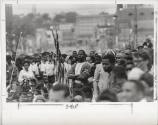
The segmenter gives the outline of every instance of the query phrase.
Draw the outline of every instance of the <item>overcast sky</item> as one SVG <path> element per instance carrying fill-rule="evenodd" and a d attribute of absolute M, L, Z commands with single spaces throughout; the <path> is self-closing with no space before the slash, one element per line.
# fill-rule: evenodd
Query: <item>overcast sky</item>
<path fill-rule="evenodd" d="M 112 4 L 109 5 L 105 4 L 58 4 L 52 5 L 54 4 L 50 5 L 51 4 L 47 5 L 30 5 L 26 4 L 24 5 L 13 5 L 13 13 L 16 14 L 26 14 L 32 12 L 32 7 L 35 6 L 37 11 L 37 13 L 49 13 L 51 17 L 58 13 L 63 12 L 75 11 L 76 12 L 82 15 L 97 14 L 101 12 L 103 12 L 114 13 L 116 9 L 116 5 Z"/>

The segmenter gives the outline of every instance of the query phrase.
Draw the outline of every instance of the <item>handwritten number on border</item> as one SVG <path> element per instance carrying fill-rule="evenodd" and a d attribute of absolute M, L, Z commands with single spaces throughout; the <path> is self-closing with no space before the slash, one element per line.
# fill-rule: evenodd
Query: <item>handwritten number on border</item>
<path fill-rule="evenodd" d="M 80 105 L 78 104 L 66 104 L 65 107 L 67 109 L 78 109 L 76 108 Z"/>

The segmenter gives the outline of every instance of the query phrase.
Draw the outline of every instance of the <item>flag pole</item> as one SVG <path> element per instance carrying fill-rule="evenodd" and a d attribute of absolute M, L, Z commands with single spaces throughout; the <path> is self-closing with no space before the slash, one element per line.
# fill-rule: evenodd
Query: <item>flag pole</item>
<path fill-rule="evenodd" d="M 61 64 L 61 60 L 60 59 L 61 55 L 59 47 L 59 43 L 58 38 L 59 37 L 57 31 L 57 29 L 54 29 L 51 25 L 50 29 L 52 32 L 53 37 L 55 45 L 56 51 L 56 56 L 57 56 L 56 60 L 57 66 L 57 70 L 56 75 L 57 73 L 57 78 L 56 76 L 57 80 L 55 81 L 59 81 L 57 82 L 61 83 L 62 76 L 62 72 L 61 67 L 62 69 Z"/>
<path fill-rule="evenodd" d="M 14 61 L 16 66 L 17 53 L 17 51 L 20 41 L 21 43 L 22 33 L 21 31 L 20 34 L 19 39 L 16 46 L 15 56 L 15 60 Z M 15 66 L 14 66 L 11 74 L 11 78 L 9 84 L 10 85 L 11 85 L 13 73 L 15 68 Z"/>

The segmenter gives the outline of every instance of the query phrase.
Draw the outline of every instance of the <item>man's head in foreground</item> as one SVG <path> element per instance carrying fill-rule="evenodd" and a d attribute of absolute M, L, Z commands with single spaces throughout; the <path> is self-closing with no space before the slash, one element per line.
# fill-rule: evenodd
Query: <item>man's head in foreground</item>
<path fill-rule="evenodd" d="M 70 102 L 71 101 L 69 88 L 66 86 L 62 84 L 57 84 L 53 86 L 52 87 L 49 92 L 49 101 L 52 102 Z"/>
<path fill-rule="evenodd" d="M 98 96 L 97 101 L 98 102 L 117 102 L 118 101 L 117 98 L 116 94 L 110 90 L 108 89 L 106 90 L 105 90 Z"/>
<path fill-rule="evenodd" d="M 102 64 L 104 71 L 110 73 L 112 70 L 113 66 L 115 62 L 115 57 L 112 55 L 103 55 L 102 60 Z"/>
<path fill-rule="evenodd" d="M 121 101 L 128 102 L 137 102 L 141 101 L 144 97 L 144 93 L 145 89 L 142 83 L 138 81 L 134 80 L 129 80 L 131 81 L 127 81 L 123 84 L 121 96 Z"/>

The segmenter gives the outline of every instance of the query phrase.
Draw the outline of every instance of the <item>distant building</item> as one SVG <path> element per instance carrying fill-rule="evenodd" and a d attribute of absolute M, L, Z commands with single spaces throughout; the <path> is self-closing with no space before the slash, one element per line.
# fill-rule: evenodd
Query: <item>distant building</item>
<path fill-rule="evenodd" d="M 72 23 L 66 23 L 64 24 L 60 24 L 59 26 L 59 30 L 61 33 L 61 41 L 63 44 L 67 43 L 74 42 L 75 38 L 74 37 L 74 24 Z"/>
<path fill-rule="evenodd" d="M 36 5 L 33 5 L 32 8 L 32 12 L 35 16 L 37 13 Z"/>
<path fill-rule="evenodd" d="M 135 8 L 136 5 L 138 8 L 152 8 L 153 6 L 149 4 L 136 4 L 138 5 L 134 4 L 125 4 L 125 6 L 124 4 L 125 8 L 131 8 L 131 9 Z"/>
<path fill-rule="evenodd" d="M 106 13 L 102 14 L 96 15 L 94 15 L 78 16 L 76 20 L 75 30 L 75 34 L 76 40 L 88 41 L 93 38 L 95 38 L 95 32 L 97 25 L 104 25 L 109 24 L 109 25 L 114 23 L 112 17 L 113 16 L 111 16 Z"/>
<path fill-rule="evenodd" d="M 14 49 L 14 45 L 12 41 L 13 41 L 12 38 L 13 40 L 12 36 L 11 31 L 12 33 L 12 27 L 13 13 L 12 5 L 8 4 L 6 4 L 5 9 L 5 14 L 6 18 L 5 16 L 6 20 L 6 33 L 7 31 L 6 40 L 6 50 L 9 51 L 16 51 Z"/>
<path fill-rule="evenodd" d="M 115 29 L 114 25 L 98 25 L 96 29 L 96 35 L 99 46 L 99 49 L 100 47 L 101 51 L 105 51 L 105 49 L 111 48 L 111 49 L 115 47 L 114 43 L 115 41 Z"/>
<path fill-rule="evenodd" d="M 37 49 L 41 49 L 43 51 L 48 51 L 48 49 L 50 49 L 52 47 L 50 43 L 52 42 L 49 41 L 54 40 L 52 38 L 52 36 L 48 35 L 52 33 L 51 32 L 47 32 L 47 30 L 42 28 L 40 28 L 36 30 L 36 45 Z M 53 44 L 54 41 L 52 41 Z"/>
<path fill-rule="evenodd" d="M 8 28 L 12 28 L 12 25 L 13 13 L 12 5 L 8 4 L 5 6 L 5 10 L 6 14 L 5 12 L 6 18 L 6 24 Z M 7 29 L 10 30 L 12 29 Z"/>
<path fill-rule="evenodd" d="M 117 20 L 119 32 L 118 36 L 119 40 L 119 44 L 125 44 L 123 43 L 130 44 L 136 44 L 133 46 L 136 46 L 141 45 L 148 36 L 152 36 L 153 38 L 154 32 L 154 8 L 150 5 L 138 5 L 130 4 L 132 5 L 127 5 L 127 6 L 121 9 L 117 13 Z M 137 38 L 137 43 L 135 43 L 134 39 L 133 39 L 136 34 Z"/>

